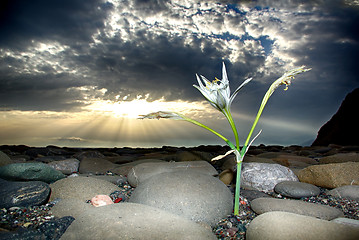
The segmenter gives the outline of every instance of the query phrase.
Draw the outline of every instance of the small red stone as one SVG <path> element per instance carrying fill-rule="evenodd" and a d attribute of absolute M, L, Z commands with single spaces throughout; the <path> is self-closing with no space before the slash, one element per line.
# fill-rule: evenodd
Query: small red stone
<path fill-rule="evenodd" d="M 107 205 L 112 204 L 114 203 L 111 198 L 107 195 L 97 195 L 91 199 L 91 204 L 96 207 L 99 207 Z"/>

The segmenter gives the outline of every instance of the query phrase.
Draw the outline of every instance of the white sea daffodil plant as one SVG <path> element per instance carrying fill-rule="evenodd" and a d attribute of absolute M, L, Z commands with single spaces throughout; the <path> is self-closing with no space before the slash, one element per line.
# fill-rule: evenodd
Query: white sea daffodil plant
<path fill-rule="evenodd" d="M 156 119 L 165 118 L 177 120 L 184 120 L 190 122 L 208 130 L 219 137 L 227 143 L 231 149 L 226 154 L 213 158 L 213 161 L 218 160 L 232 153 L 234 153 L 236 157 L 237 167 L 237 172 L 234 211 L 234 215 L 239 216 L 239 210 L 240 186 L 241 167 L 244 157 L 249 147 L 259 135 L 261 131 L 249 142 L 264 108 L 269 98 L 280 85 L 286 85 L 285 90 L 287 90 L 294 76 L 300 73 L 311 70 L 304 66 L 288 71 L 275 81 L 272 84 L 264 96 L 256 117 L 245 142 L 242 148 L 240 149 L 238 132 L 232 117 L 230 109 L 234 98 L 243 87 L 253 79 L 251 78 L 247 79 L 230 95 L 229 81 L 224 63 L 223 62 L 222 75 L 222 80 L 215 78 L 215 80 L 211 82 L 203 76 L 198 76 L 196 73 L 197 80 L 199 85 L 192 85 L 198 89 L 210 104 L 225 115 L 233 131 L 235 139 L 235 144 L 219 133 L 205 125 L 195 120 L 189 118 L 179 113 L 174 112 L 162 111 L 156 112 L 141 116 L 140 118 Z"/>

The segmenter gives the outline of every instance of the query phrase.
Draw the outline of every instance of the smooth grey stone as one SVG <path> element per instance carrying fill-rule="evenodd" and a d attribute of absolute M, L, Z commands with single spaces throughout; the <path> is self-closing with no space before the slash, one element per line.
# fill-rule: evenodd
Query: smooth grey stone
<path fill-rule="evenodd" d="M 292 200 L 272 198 L 258 198 L 251 201 L 251 206 L 252 210 L 258 214 L 262 214 L 267 212 L 276 211 L 290 212 L 292 213 L 314 217 L 326 220 L 332 220 L 332 219 L 344 216 L 343 212 L 336 208 L 324 205 L 306 202 L 299 200 Z"/>
<path fill-rule="evenodd" d="M 320 189 L 314 185 L 308 183 L 304 183 L 295 181 L 284 181 L 277 184 L 274 189 L 275 191 L 283 196 L 293 198 L 298 198 L 316 196 L 320 194 Z"/>
<path fill-rule="evenodd" d="M 338 187 L 327 192 L 329 193 L 326 194 L 331 195 L 336 197 L 345 198 L 352 200 L 359 201 L 359 185 L 348 185 L 344 186 Z"/>
<path fill-rule="evenodd" d="M 232 194 L 225 184 L 218 179 L 212 176 L 194 171 L 186 170 L 188 171 L 178 171 L 166 173 L 162 173 L 154 176 L 141 183 L 133 192 L 129 201 L 131 202 L 143 204 L 159 208 L 197 222 L 205 222 L 213 226 L 222 218 L 226 216 L 232 212 L 233 202 L 233 198 Z"/>
<path fill-rule="evenodd" d="M 24 180 L 29 181 L 42 181 L 47 183 L 51 183 L 66 177 L 64 174 L 43 163 L 14 163 L 1 167 L 0 168 L 0 178 L 8 180 L 20 181 Z"/>
<path fill-rule="evenodd" d="M 187 219 L 157 208 L 145 205 L 132 203 L 119 203 L 98 207 L 94 207 L 84 212 L 79 216 L 75 220 L 66 231 L 60 240 L 75 240 L 90 239 L 94 240 L 113 239 L 163 239 L 180 240 L 184 239 L 189 240 L 215 240 L 217 239 L 210 229 L 207 229 Z"/>
<path fill-rule="evenodd" d="M 241 187 L 246 188 L 253 188 L 262 191 L 272 191 L 277 183 L 284 181 L 298 181 L 297 176 L 288 168 L 278 164 L 263 163 L 259 163 L 253 162 L 247 163 L 243 162 L 242 166 L 241 179 Z"/>
<path fill-rule="evenodd" d="M 57 198 L 66 199 L 76 199 L 84 201 L 90 200 L 97 195 L 108 195 L 115 191 L 121 190 L 114 184 L 107 181 L 90 177 L 70 177 L 58 181 L 50 185 L 51 189 L 50 201 L 51 201 Z"/>
<path fill-rule="evenodd" d="M 286 212 L 268 212 L 256 217 L 249 225 L 246 232 L 246 240 L 284 240 L 282 239 L 301 240 L 357 240 L 359 235 L 359 228 L 348 226 L 330 221 L 323 220 L 316 218 L 292 213 Z"/>
<path fill-rule="evenodd" d="M 155 175 L 166 172 L 171 172 L 181 170 L 185 170 L 198 171 L 196 172 L 212 175 L 217 175 L 218 173 L 216 169 L 206 161 L 194 161 L 192 162 L 158 162 L 142 163 L 135 166 L 130 171 L 127 177 L 130 184 L 135 187 L 139 185 L 140 183 L 145 181 Z"/>
<path fill-rule="evenodd" d="M 37 206 L 46 203 L 51 190 L 48 184 L 44 182 L 39 181 L 23 182 L 13 182 L 0 179 L 0 208 L 21 207 Z"/>

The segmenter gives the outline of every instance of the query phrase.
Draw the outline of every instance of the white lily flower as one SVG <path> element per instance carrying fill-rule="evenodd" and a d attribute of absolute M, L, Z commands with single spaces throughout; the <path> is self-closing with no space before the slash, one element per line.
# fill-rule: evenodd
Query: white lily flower
<path fill-rule="evenodd" d="M 193 85 L 194 87 L 198 89 L 209 102 L 211 105 L 221 112 L 225 109 L 229 111 L 232 102 L 235 97 L 238 93 L 240 89 L 250 81 L 253 79 L 251 78 L 245 80 L 234 92 L 231 97 L 230 94 L 229 82 L 226 71 L 225 65 L 223 62 L 222 75 L 222 80 L 216 79 L 212 82 L 207 79 L 201 75 L 200 77 L 196 74 L 197 79 L 199 86 Z"/>
<path fill-rule="evenodd" d="M 159 119 L 163 118 L 187 121 L 203 128 L 211 132 L 219 137 L 227 143 L 231 149 L 231 150 L 224 154 L 213 158 L 212 161 L 220 160 L 232 153 L 234 153 L 236 157 L 236 165 L 237 173 L 235 194 L 234 213 L 235 216 L 239 216 L 239 208 L 241 172 L 241 164 L 249 148 L 255 140 L 260 134 L 262 130 L 250 141 L 253 132 L 258 122 L 264 108 L 269 98 L 276 89 L 281 85 L 286 85 L 286 91 L 292 80 L 297 74 L 311 70 L 304 66 L 288 71 L 272 84 L 264 96 L 256 117 L 245 142 L 242 148 L 240 149 L 238 133 L 230 111 L 231 103 L 242 87 L 252 80 L 251 78 L 244 81 L 234 92 L 231 97 L 230 92 L 229 83 L 224 63 L 223 62 L 222 75 L 222 80 L 216 79 L 212 82 L 206 79 L 205 77 L 196 75 L 199 86 L 192 85 L 197 88 L 210 103 L 214 107 L 225 115 L 233 131 L 236 142 L 236 144 L 234 144 L 220 133 L 197 121 L 175 112 L 162 111 L 150 113 L 146 115 L 141 115 L 141 119 L 147 118 L 150 119 Z"/>

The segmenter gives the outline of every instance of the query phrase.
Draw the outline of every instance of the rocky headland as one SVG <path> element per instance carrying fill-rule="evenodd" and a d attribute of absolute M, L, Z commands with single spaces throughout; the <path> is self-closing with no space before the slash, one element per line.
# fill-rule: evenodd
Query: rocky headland
<path fill-rule="evenodd" d="M 327 123 L 326 123 L 321 127 L 315 140 L 312 145 L 315 146 L 326 146 L 330 144 L 349 145 L 359 145 L 359 140 L 358 136 L 359 132 L 359 114 L 357 114 L 359 101 L 359 88 L 356 88 L 346 96 L 338 110 Z"/>

